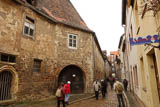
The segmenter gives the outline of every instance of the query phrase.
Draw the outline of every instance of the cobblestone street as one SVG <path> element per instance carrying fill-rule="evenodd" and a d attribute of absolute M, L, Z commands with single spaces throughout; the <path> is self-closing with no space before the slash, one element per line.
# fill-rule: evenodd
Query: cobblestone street
<path fill-rule="evenodd" d="M 109 92 L 106 98 L 104 99 L 102 99 L 101 95 L 99 99 L 100 100 L 96 100 L 95 98 L 87 100 L 82 101 L 74 104 L 69 105 L 68 107 L 117 107 L 118 103 L 117 104 L 117 99 L 116 95 L 113 91 L 109 91 Z"/>
<path fill-rule="evenodd" d="M 69 107 L 117 107 L 118 103 L 117 98 L 115 92 L 110 90 L 110 87 L 108 87 L 108 92 L 106 98 L 102 99 L 101 95 L 100 93 L 99 100 L 97 100 L 94 98 L 93 98 L 86 100 L 79 101 L 75 103 L 68 105 L 66 106 Z M 33 103 L 31 104 L 32 103 L 28 104 L 21 104 L 13 106 L 8 106 L 11 107 L 57 107 L 57 105 L 56 100 L 48 100 L 46 101 Z"/>

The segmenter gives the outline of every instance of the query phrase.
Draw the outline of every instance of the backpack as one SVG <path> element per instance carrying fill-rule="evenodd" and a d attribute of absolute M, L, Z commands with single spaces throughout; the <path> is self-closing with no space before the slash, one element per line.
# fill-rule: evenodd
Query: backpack
<path fill-rule="evenodd" d="M 96 83 L 94 85 L 94 91 L 99 91 L 100 89 L 100 84 L 98 84 L 97 80 Z"/>
<path fill-rule="evenodd" d="M 123 87 L 119 82 L 116 87 L 116 90 L 120 93 L 123 91 Z"/>
<path fill-rule="evenodd" d="M 62 89 L 58 88 L 55 95 L 57 96 L 55 97 L 61 97 L 61 96 L 62 92 L 61 94 L 61 90 Z"/>

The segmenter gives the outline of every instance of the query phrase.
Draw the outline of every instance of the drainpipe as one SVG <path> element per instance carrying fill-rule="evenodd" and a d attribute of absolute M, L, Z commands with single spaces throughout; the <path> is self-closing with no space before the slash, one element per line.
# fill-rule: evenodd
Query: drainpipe
<path fill-rule="evenodd" d="M 96 71 L 95 60 L 96 62 L 95 57 L 95 49 L 94 38 L 94 34 L 92 37 L 92 46 L 93 50 L 92 48 L 93 58 L 93 68 L 94 74 L 93 75 L 95 81 L 96 79 Z"/>
<path fill-rule="evenodd" d="M 129 85 L 131 91 L 131 81 L 129 69 L 130 68 L 129 65 L 129 60 L 128 55 L 129 51 L 128 50 L 127 40 L 126 33 L 126 25 L 124 28 L 125 36 L 125 41 L 126 39 L 125 43 L 126 41 L 126 47 L 127 59 L 127 67 L 128 65 L 127 69 L 127 73 L 130 83 L 130 87 Z M 125 72 L 126 72 L 126 71 L 125 70 Z M 132 83 L 132 85 L 133 85 L 133 84 Z"/>

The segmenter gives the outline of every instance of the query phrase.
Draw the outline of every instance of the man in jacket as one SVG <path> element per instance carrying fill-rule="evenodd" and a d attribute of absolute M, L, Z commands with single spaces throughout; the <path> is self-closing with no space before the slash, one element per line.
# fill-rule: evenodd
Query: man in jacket
<path fill-rule="evenodd" d="M 96 100 L 98 100 L 99 92 L 99 91 L 101 87 L 101 85 L 98 81 L 97 79 L 93 84 L 94 90 L 95 92 Z"/>
<path fill-rule="evenodd" d="M 123 96 L 122 94 L 124 89 L 123 86 L 123 84 L 122 83 L 117 80 L 119 79 L 116 79 L 116 82 L 114 84 L 114 89 L 117 95 L 118 103 L 119 103 L 119 107 L 126 107 L 125 106 Z M 121 105 L 122 102 L 122 106 Z"/>

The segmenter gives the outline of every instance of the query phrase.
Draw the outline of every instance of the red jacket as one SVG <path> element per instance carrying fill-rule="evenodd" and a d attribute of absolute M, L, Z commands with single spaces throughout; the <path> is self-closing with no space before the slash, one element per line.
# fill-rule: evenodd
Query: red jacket
<path fill-rule="evenodd" d="M 65 94 L 67 94 L 71 93 L 70 86 L 70 84 L 65 84 L 64 86 Z"/>

